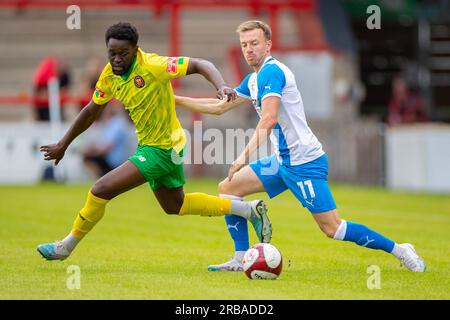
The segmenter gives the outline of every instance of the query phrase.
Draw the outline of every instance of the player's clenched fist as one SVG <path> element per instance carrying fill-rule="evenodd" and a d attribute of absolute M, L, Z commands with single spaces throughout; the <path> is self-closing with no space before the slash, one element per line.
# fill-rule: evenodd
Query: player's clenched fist
<path fill-rule="evenodd" d="M 225 100 L 228 102 L 233 101 L 236 99 L 237 95 L 233 88 L 227 87 L 229 86 L 224 85 L 219 88 L 217 94 L 217 98 L 221 100 Z"/>

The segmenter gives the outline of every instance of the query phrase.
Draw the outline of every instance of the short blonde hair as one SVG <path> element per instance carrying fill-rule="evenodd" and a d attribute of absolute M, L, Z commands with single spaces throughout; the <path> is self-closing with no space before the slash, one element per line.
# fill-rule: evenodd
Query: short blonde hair
<path fill-rule="evenodd" d="M 246 21 L 240 24 L 235 32 L 239 33 L 253 30 L 257 29 L 261 29 L 263 32 L 266 39 L 267 40 L 271 40 L 272 34 L 272 32 L 270 26 L 264 22 L 257 20 L 249 20 L 251 21 Z"/>

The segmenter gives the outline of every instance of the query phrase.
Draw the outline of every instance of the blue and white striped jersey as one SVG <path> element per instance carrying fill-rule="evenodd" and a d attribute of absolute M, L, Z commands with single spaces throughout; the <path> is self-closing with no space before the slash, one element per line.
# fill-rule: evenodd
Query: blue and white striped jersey
<path fill-rule="evenodd" d="M 315 160 L 324 154 L 321 144 L 308 126 L 305 115 L 302 98 L 297 86 L 294 75 L 288 67 L 270 56 L 265 59 L 265 61 L 258 73 L 254 72 L 248 75 L 235 90 L 239 96 L 246 98 L 252 101 L 254 107 L 261 118 L 262 101 L 266 98 L 272 96 L 280 97 L 281 103 L 278 115 L 278 122 L 275 127 L 270 136 L 271 141 L 274 146 L 278 161 L 285 166 L 293 166 L 300 165 Z"/>

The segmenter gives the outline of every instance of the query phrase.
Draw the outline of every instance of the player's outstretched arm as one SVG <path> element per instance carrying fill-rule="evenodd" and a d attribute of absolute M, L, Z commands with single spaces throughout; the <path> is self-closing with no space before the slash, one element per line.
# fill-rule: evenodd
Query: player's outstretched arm
<path fill-rule="evenodd" d="M 64 156 L 66 150 L 73 140 L 88 128 L 92 125 L 106 105 L 97 105 L 91 100 L 86 107 L 85 106 L 78 115 L 69 129 L 60 141 L 55 144 L 45 145 L 40 147 L 40 151 L 44 153 L 44 160 L 55 160 L 55 164 L 56 166 Z"/>
<path fill-rule="evenodd" d="M 217 91 L 217 98 L 222 100 L 223 98 L 227 101 L 234 101 L 237 96 L 236 92 L 230 87 L 226 84 L 221 74 L 212 62 L 203 59 L 195 58 L 190 58 L 190 59 L 187 71 L 187 75 L 194 74 L 200 74 L 206 78 L 210 82 L 214 85 Z"/>
<path fill-rule="evenodd" d="M 234 101 L 230 101 L 211 98 L 194 98 L 182 96 L 175 96 L 175 103 L 180 106 L 190 109 L 190 110 L 206 114 L 220 115 L 240 105 L 247 100 L 241 97 L 237 97 Z"/>
<path fill-rule="evenodd" d="M 256 150 L 257 150 L 262 143 L 266 142 L 271 132 L 276 125 L 278 121 L 278 111 L 280 107 L 281 101 L 279 97 L 271 96 L 263 100 L 262 105 L 262 114 L 260 119 L 257 125 L 254 133 L 249 142 L 246 146 L 241 154 L 232 164 L 229 170 L 228 179 L 231 180 L 234 174 L 246 165 L 251 154 Z"/>

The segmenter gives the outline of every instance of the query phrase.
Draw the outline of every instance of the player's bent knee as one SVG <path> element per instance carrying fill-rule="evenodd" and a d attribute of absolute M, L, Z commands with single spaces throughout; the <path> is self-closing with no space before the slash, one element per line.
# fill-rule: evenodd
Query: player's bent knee
<path fill-rule="evenodd" d="M 169 215 L 178 215 L 180 210 L 178 209 L 177 211 L 175 208 L 169 207 L 171 208 L 163 208 L 164 212 Z"/>
<path fill-rule="evenodd" d="M 227 193 L 229 189 L 227 186 L 227 182 L 228 181 L 225 180 L 221 181 L 218 185 L 218 190 L 219 194 L 229 194 Z"/>
<path fill-rule="evenodd" d="M 104 199 L 109 200 L 113 198 L 114 197 L 110 194 L 109 189 L 106 183 L 102 182 L 101 179 L 97 181 L 91 189 L 91 193 L 95 196 Z"/>
<path fill-rule="evenodd" d="M 169 204 L 162 205 L 162 207 L 165 213 L 169 215 L 178 215 L 180 211 L 183 204 L 183 200 L 180 201 L 179 199 L 174 199 L 172 200 L 174 201 Z"/>
<path fill-rule="evenodd" d="M 182 202 L 177 201 L 177 199 L 173 199 L 173 201 L 164 203 L 159 202 L 161 207 L 167 215 L 175 215 L 179 214 L 180 211 L 182 206 Z"/>
<path fill-rule="evenodd" d="M 238 188 L 240 187 L 232 184 L 234 183 L 228 181 L 228 179 L 224 180 L 218 184 L 218 193 L 220 194 L 231 195 L 239 197 L 243 197 L 247 195 L 245 192 L 242 188 Z"/>

